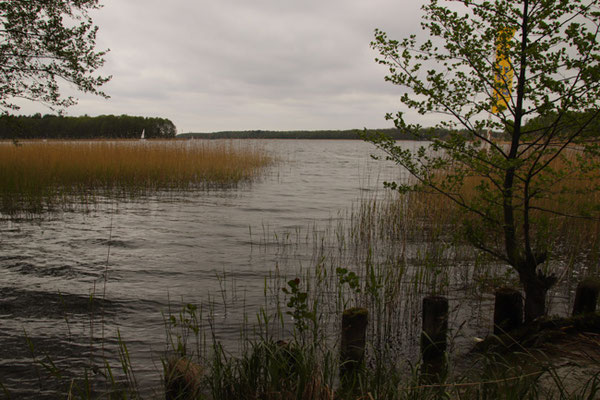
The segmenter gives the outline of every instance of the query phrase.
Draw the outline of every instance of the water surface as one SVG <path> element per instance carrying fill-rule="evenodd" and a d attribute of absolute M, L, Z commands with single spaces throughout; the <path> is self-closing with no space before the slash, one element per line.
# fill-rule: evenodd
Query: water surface
<path fill-rule="evenodd" d="M 38 380 L 25 336 L 34 344 L 34 356 L 42 361 L 47 353 L 59 366 L 67 366 L 76 373 L 91 365 L 96 365 L 104 358 L 116 359 L 117 330 L 128 346 L 138 382 L 144 393 L 153 393 L 160 385 L 161 358 L 166 345 L 164 315 L 186 303 L 213 305 L 213 327 L 230 350 L 236 350 L 244 314 L 253 318 L 264 303 L 264 286 L 276 268 L 294 276 L 295 269 L 310 267 L 314 261 L 314 234 L 329 229 L 347 218 L 349 209 L 361 199 L 372 198 L 382 189 L 382 181 L 403 178 L 402 171 L 396 166 L 372 160 L 373 146 L 360 141 L 328 140 L 247 140 L 244 144 L 264 147 L 281 161 L 256 182 L 234 189 L 160 194 L 126 202 L 108 201 L 90 212 L 77 211 L 44 216 L 40 220 L 0 221 L 0 381 L 21 397 L 53 397 L 54 387 Z M 485 335 L 489 330 L 491 315 L 490 296 L 466 303 L 459 289 L 450 292 L 453 335 L 462 335 L 462 344 L 469 345 L 473 336 Z M 404 314 L 397 316 L 399 323 L 419 330 L 417 305 L 404 307 Z M 222 308 L 223 299 L 237 299 L 234 307 Z M 401 344 L 414 350 L 416 342 L 412 339 Z M 405 146 L 419 146 L 406 141 Z"/>
<path fill-rule="evenodd" d="M 310 247 L 287 254 L 278 243 L 280 237 L 293 235 L 306 242 L 310 232 L 338 218 L 359 198 L 380 189 L 382 180 L 399 176 L 398 168 L 371 160 L 374 146 L 358 141 L 275 140 L 271 141 L 246 141 L 250 145 L 263 146 L 281 160 L 256 182 L 236 189 L 164 194 L 128 202 L 109 202 L 90 212 L 71 212 L 45 216 L 37 221 L 10 221 L 0 223 L 0 362 L 0 380 L 10 387 L 19 387 L 19 394 L 34 396 L 39 389 L 36 375 L 31 373 L 31 356 L 25 344 L 25 334 L 31 339 L 40 358 L 45 351 L 55 359 L 82 366 L 101 356 L 103 342 L 105 354 L 114 355 L 117 328 L 129 346 L 136 366 L 138 380 L 149 385 L 157 384 L 159 357 L 165 345 L 164 312 L 175 303 L 200 303 L 210 298 L 219 299 L 224 283 L 217 278 L 226 273 L 226 286 L 235 283 L 236 291 L 244 296 L 245 310 L 253 316 L 263 301 L 264 279 L 284 257 L 310 261 Z M 219 331 L 235 342 L 239 333 L 238 326 L 224 316 Z M 91 297 L 104 300 L 92 308 L 89 301 Z"/>

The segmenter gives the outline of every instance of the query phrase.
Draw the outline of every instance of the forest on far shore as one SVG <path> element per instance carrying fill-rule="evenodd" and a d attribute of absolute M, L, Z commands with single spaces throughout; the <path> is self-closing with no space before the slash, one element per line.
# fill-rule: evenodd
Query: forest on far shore
<path fill-rule="evenodd" d="M 73 117 L 52 115 L 48 114 L 43 116 L 39 113 L 29 116 L 0 114 L 0 139 L 83 139 L 140 138 L 143 130 L 146 138 L 174 138 L 176 134 L 176 126 L 168 119 L 155 117 L 102 115 L 94 117 L 86 116 Z"/>
<path fill-rule="evenodd" d="M 351 130 L 316 130 L 312 131 L 304 130 L 282 131 L 257 130 L 239 131 L 223 131 L 207 133 L 186 133 L 178 134 L 176 138 L 187 138 L 220 139 L 226 138 L 237 139 L 358 139 L 362 139 L 360 134 L 364 130 L 355 129 Z M 398 140 L 424 140 L 411 134 L 395 128 L 390 128 L 386 129 L 369 129 L 368 132 L 380 132 Z M 448 131 L 436 128 L 428 128 L 424 130 L 426 137 L 442 137 L 446 135 Z"/>
<path fill-rule="evenodd" d="M 299 130 L 281 131 L 259 130 L 206 132 L 207 133 L 194 132 L 178 134 L 176 138 L 188 138 L 221 139 L 225 138 L 240 139 L 362 139 L 361 134 L 366 130 L 362 129 L 352 129 L 350 130 Z M 600 129 L 600 113 L 594 110 L 586 112 L 580 113 L 571 112 L 565 113 L 559 118 L 556 114 L 551 113 L 528 120 L 523 127 L 523 134 L 527 135 L 533 139 L 538 136 L 542 126 L 550 121 L 559 121 L 553 125 L 557 135 L 572 135 L 581 120 L 589 120 L 588 124 L 582 129 L 581 135 L 594 137 Z M 444 139 L 450 134 L 451 130 L 438 127 L 422 127 L 419 131 L 417 136 L 410 133 L 396 128 L 376 129 L 367 129 L 366 133 L 380 133 L 397 140 L 426 140 L 435 138 Z M 503 131 L 494 131 L 490 134 L 496 140 L 505 141 L 511 139 L 507 129 Z"/>

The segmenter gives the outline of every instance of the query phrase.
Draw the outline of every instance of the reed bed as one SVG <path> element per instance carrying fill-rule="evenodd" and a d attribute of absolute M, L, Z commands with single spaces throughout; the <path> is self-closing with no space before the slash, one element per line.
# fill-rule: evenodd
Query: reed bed
<path fill-rule="evenodd" d="M 584 264 L 588 273 L 597 273 L 600 247 L 600 190 L 600 170 L 594 167 L 599 163 L 597 156 L 584 154 L 580 148 L 567 148 L 560 156 L 550 161 L 543 172 L 529 186 L 529 193 L 537 193 L 529 201 L 529 218 L 532 243 L 539 249 L 547 251 L 554 261 Z M 453 196 L 459 195 L 467 204 L 471 204 L 497 221 L 497 225 L 485 224 L 481 217 L 464 209 L 442 194 L 426 190 L 411 192 L 386 201 L 385 209 L 378 213 L 387 230 L 397 230 L 401 227 L 418 225 L 417 234 L 439 235 L 436 240 L 448 241 L 450 236 L 461 242 L 459 246 L 469 245 L 464 227 L 468 224 L 476 236 L 480 237 L 499 253 L 504 253 L 504 233 L 502 227 L 502 199 L 490 180 L 475 174 L 464 178 L 461 185 L 453 188 Z M 515 179 L 513 203 L 518 237 L 523 234 L 523 228 L 525 202 L 523 198 L 524 186 L 522 179 Z M 524 176 L 531 166 L 528 159 L 517 169 L 517 175 Z M 437 176 L 440 181 L 445 179 L 446 173 L 442 172 Z M 488 186 L 488 193 L 483 193 L 482 188 Z M 544 156 L 539 162 L 543 164 L 548 156 Z M 404 221 L 399 220 L 398 215 L 403 215 Z M 502 177 L 497 177 L 495 181 L 502 181 Z M 419 240 L 414 235 L 411 240 Z"/>
<path fill-rule="evenodd" d="M 264 279 L 264 305 L 257 310 L 246 310 L 244 297 L 225 273 L 217 277 L 222 290 L 199 305 L 183 304 L 179 310 L 169 311 L 165 319 L 167 346 L 163 355 L 163 379 L 170 380 L 168 370 L 173 361 L 183 358 L 201 366 L 202 372 L 197 381 L 197 398 L 209 399 L 485 399 L 597 398 L 600 393 L 600 373 L 592 373 L 574 386 L 550 363 L 540 363 L 536 355 L 523 348 L 519 363 L 500 354 L 464 354 L 473 347 L 475 336 L 483 337 L 491 333 L 491 305 L 494 288 L 518 282 L 512 270 L 470 247 L 457 222 L 463 215 L 461 210 L 442 196 L 424 192 L 416 192 L 403 195 L 386 192 L 358 200 L 354 207 L 325 226 L 316 226 L 305 231 L 264 233 L 257 244 L 260 251 L 277 253 L 277 261 L 272 272 Z M 579 277 L 597 271 L 599 223 L 594 220 L 569 220 L 558 215 L 551 219 L 553 262 L 546 267 L 557 269 L 562 280 L 555 294 L 563 305 L 569 303 L 571 290 Z M 424 384 L 419 378 L 420 364 L 418 342 L 420 331 L 420 308 L 423 295 L 442 294 L 450 297 L 450 331 L 447 373 L 437 385 Z M 351 382 L 341 382 L 339 361 L 341 313 L 352 306 L 366 307 L 369 314 L 365 363 Z M 135 381 L 129 378 L 127 367 L 118 375 L 116 366 L 111 373 L 109 359 L 99 366 L 110 379 L 100 398 L 142 398 Z M 228 347 L 219 325 L 225 323 L 223 316 L 242 312 L 237 348 Z M 87 398 L 91 390 L 87 378 L 67 381 L 69 398 Z M 306 254 L 308 248 L 309 258 L 295 259 L 295 254 Z M 118 362 L 126 366 L 131 364 L 124 355 Z M 475 180 L 465 190 L 474 190 Z M 165 398 L 159 388 L 156 398 Z M 574 195 L 570 204 L 579 200 Z"/>
<path fill-rule="evenodd" d="M 29 213 L 38 214 L 47 210 L 64 209 L 77 204 L 89 205 L 94 203 L 99 196 L 114 196 L 125 199 L 163 191 L 204 190 L 235 187 L 256 179 L 264 169 L 274 162 L 274 158 L 258 147 L 252 147 L 235 142 L 209 141 L 182 142 L 176 141 L 140 141 L 50 142 L 32 141 L 17 143 L 0 143 L 0 213 L 10 215 Z"/>
<path fill-rule="evenodd" d="M 177 335 L 204 344 L 200 346 L 172 345 L 168 354 L 191 358 L 206 367 L 206 373 L 201 381 L 204 395 L 213 399 L 488 399 L 595 398 L 600 392 L 600 374 L 594 373 L 597 363 L 592 363 L 591 373 L 575 384 L 566 384 L 569 377 L 551 362 L 541 362 L 537 353 L 524 348 L 516 358 L 490 353 L 464 355 L 475 345 L 474 337 L 484 337 L 491 333 L 493 294 L 496 287 L 518 284 L 511 270 L 473 249 L 461 235 L 455 221 L 457 209 L 440 196 L 419 192 L 406 195 L 387 194 L 363 199 L 344 218 L 336 219 L 327 227 L 304 237 L 305 244 L 313 248 L 311 261 L 285 266 L 289 253 L 302 244 L 302 235 L 279 235 L 272 244 L 282 251 L 282 260 L 272 275 L 265 279 L 265 305 L 256 312 L 256 321 L 246 318 L 240 338 L 240 349 L 236 351 L 224 345 L 214 324 L 215 315 L 222 315 L 224 306 L 213 303 L 200 311 L 204 316 L 177 320 L 207 321 L 206 325 L 190 329 L 198 335 Z M 447 374 L 439 384 L 425 385 L 419 377 L 421 367 L 418 349 L 421 299 L 428 294 L 443 294 L 450 298 L 450 330 Z M 365 364 L 352 382 L 341 382 L 339 358 L 339 332 L 341 312 L 351 306 L 367 307 L 369 315 Z M 569 279 L 575 279 L 587 265 L 578 262 L 569 264 L 559 295 L 570 292 Z M 235 296 L 223 291 L 222 298 L 229 308 L 235 308 Z M 177 352 L 183 348 L 203 348 L 195 352 Z M 169 329 L 182 326 L 173 323 Z"/>
<path fill-rule="evenodd" d="M 474 345 L 473 335 L 484 336 L 491 332 L 489 308 L 477 304 L 477 296 L 493 292 L 493 284 L 504 285 L 507 280 L 502 267 L 498 268 L 469 247 L 453 227 L 450 205 L 439 197 L 417 193 L 401 196 L 388 193 L 363 199 L 344 216 L 333 220 L 325 227 L 315 227 L 309 232 L 277 233 L 259 240 L 257 251 L 277 251 L 280 260 L 264 281 L 264 305 L 257 310 L 245 309 L 245 300 L 235 282 L 224 273 L 217 276 L 222 289 L 202 303 L 174 305 L 165 316 L 167 345 L 162 358 L 161 380 L 168 383 L 173 377 L 171 366 L 181 359 L 194 363 L 184 375 L 194 374 L 194 396 L 186 398 L 215 399 L 491 399 L 596 398 L 600 393 L 600 374 L 593 372 L 574 385 L 564 373 L 563 366 L 540 361 L 535 353 L 524 348 L 517 361 L 502 354 L 463 354 Z M 425 294 L 444 294 L 451 298 L 448 370 L 439 384 L 425 384 L 419 377 L 421 367 L 418 348 L 421 300 Z M 150 394 L 136 383 L 125 343 L 119 339 L 119 360 L 102 360 L 90 370 L 100 370 L 107 381 L 89 380 L 87 371 L 82 379 L 57 371 L 45 361 L 42 366 L 54 376 L 61 376 L 68 398 L 166 398 L 162 388 Z M 340 326 L 342 310 L 354 306 L 367 307 L 369 315 L 365 364 L 350 381 L 342 381 L 340 374 Z M 236 347 L 222 332 L 225 316 L 243 312 Z M 312 249 L 310 259 L 295 262 L 292 252 L 304 253 L 304 247 Z M 466 330 L 464 321 L 478 319 L 484 330 Z"/>

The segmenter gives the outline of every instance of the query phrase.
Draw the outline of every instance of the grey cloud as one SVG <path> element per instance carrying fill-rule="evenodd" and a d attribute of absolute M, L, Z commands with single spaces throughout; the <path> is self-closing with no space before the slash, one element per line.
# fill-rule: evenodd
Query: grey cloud
<path fill-rule="evenodd" d="M 110 113 L 163 116 L 172 119 L 181 131 L 206 131 L 232 129 L 339 129 L 389 126 L 382 116 L 399 107 L 400 90 L 382 81 L 386 70 L 374 63 L 375 54 L 369 47 L 375 27 L 389 30 L 392 37 L 404 37 L 419 28 L 418 2 L 390 0 L 231 0 L 208 1 L 174 0 L 167 2 L 155 0 L 103 0 L 104 7 L 93 15 L 99 28 L 98 47 L 111 49 L 102 73 L 114 75 L 106 90 L 112 97 L 108 101 L 82 94 L 80 104 L 68 110 L 70 115 Z M 37 105 L 28 105 L 27 110 L 36 109 Z"/>

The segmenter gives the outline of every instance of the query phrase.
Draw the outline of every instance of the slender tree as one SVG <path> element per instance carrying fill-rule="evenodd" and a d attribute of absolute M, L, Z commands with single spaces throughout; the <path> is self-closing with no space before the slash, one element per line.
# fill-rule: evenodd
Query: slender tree
<path fill-rule="evenodd" d="M 103 65 L 105 51 L 95 51 L 96 28 L 88 12 L 99 7 L 98 0 L 9 0 L 0 2 L 0 110 L 6 111 L 19 109 L 14 99 L 21 98 L 44 103 L 50 107 L 64 108 L 74 104 L 76 100 L 72 96 L 62 97 L 59 89 L 62 81 L 74 86 L 81 91 L 107 97 L 99 88 L 111 78 L 94 75 L 97 69 Z"/>
<path fill-rule="evenodd" d="M 419 43 L 415 34 L 398 42 L 377 29 L 372 46 L 380 55 L 376 60 L 390 69 L 385 79 L 406 89 L 401 99 L 404 106 L 421 114 L 438 113 L 441 117 L 440 126 L 452 129 L 453 133 L 442 139 L 434 139 L 416 151 L 407 150 L 384 135 L 365 135 L 387 153 L 387 157 L 405 168 L 415 179 L 409 183 L 388 182 L 388 186 L 401 192 L 418 189 L 436 192 L 458 205 L 465 234 L 476 247 L 509 264 L 518 274 L 525 293 L 525 317 L 528 322 L 546 313 L 546 293 L 557 278 L 544 267 L 549 254 L 548 223 L 553 215 L 561 218 L 597 216 L 597 204 L 586 202 L 564 203 L 578 196 L 587 199 L 599 189 L 598 131 L 592 128 L 599 112 L 600 78 L 600 47 L 598 43 L 600 13 L 598 0 L 466 0 L 445 1 L 431 0 L 424 7 L 423 27 L 430 37 Z M 398 128 L 418 136 L 423 136 L 419 125 L 409 123 L 402 112 L 386 115 Z"/>

